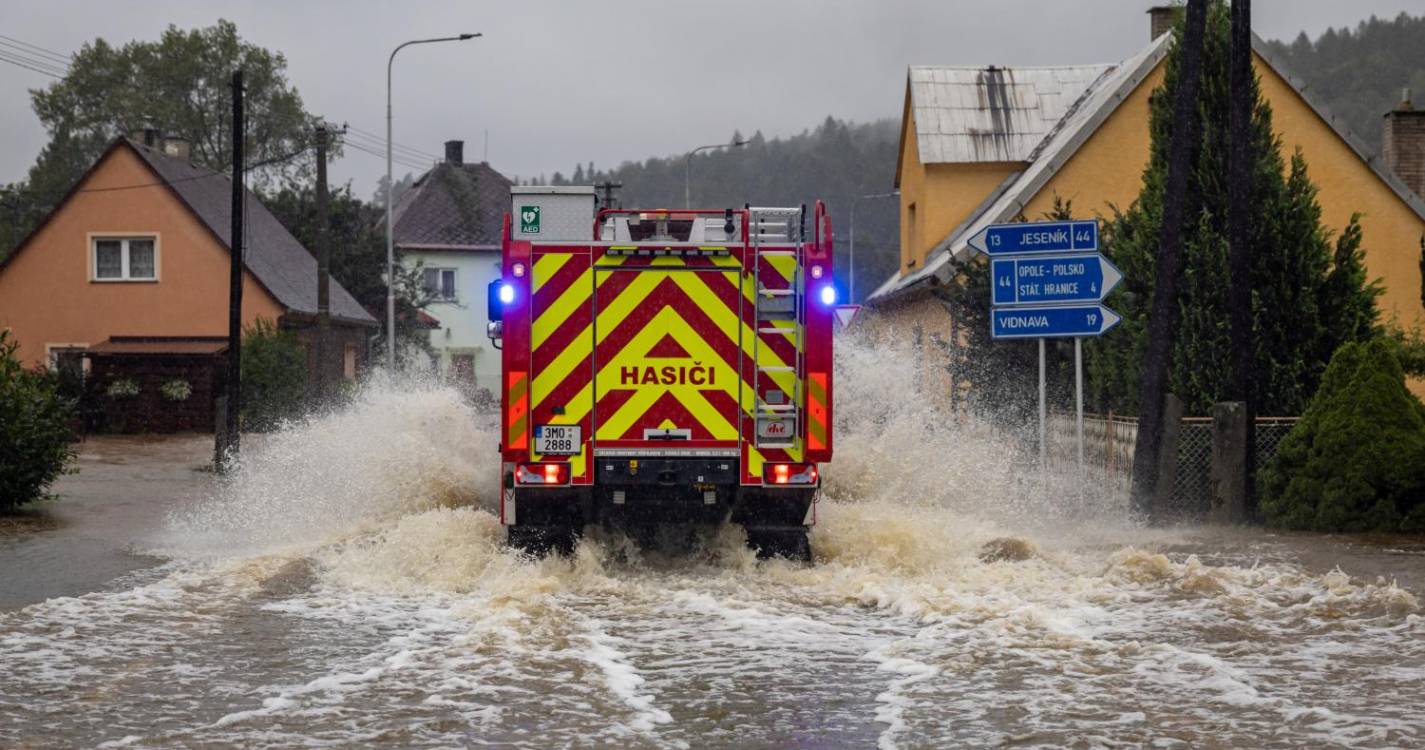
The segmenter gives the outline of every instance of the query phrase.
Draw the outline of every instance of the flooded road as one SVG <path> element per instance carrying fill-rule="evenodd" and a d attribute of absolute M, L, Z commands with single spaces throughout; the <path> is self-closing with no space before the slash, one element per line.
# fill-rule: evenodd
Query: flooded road
<path fill-rule="evenodd" d="M 241 473 L 227 486 L 193 470 L 207 444 L 168 443 L 143 449 L 100 441 L 61 488 L 67 496 L 128 478 L 151 484 L 146 502 L 61 501 L 53 527 L 1 534 L 0 747 L 417 746 L 696 748 L 825 747 L 1418 747 L 1425 743 L 1424 543 L 1203 528 L 1146 530 L 1125 522 L 1120 504 L 1074 491 L 1046 500 L 1012 482 L 989 433 L 971 426 L 946 427 L 931 415 L 885 407 L 896 377 L 849 352 L 838 398 L 842 427 L 814 537 L 815 566 L 755 561 L 735 528 L 710 534 L 691 552 L 640 551 L 620 537 L 593 533 L 570 559 L 531 561 L 505 550 L 493 503 L 494 456 L 475 449 L 492 435 L 448 390 L 369 391 L 349 410 L 252 443 Z M 98 552 L 89 540 L 107 523 L 123 549 Z M 63 552 L 71 548 L 91 550 L 74 563 Z M 73 502 L 87 520 L 59 509 Z"/>

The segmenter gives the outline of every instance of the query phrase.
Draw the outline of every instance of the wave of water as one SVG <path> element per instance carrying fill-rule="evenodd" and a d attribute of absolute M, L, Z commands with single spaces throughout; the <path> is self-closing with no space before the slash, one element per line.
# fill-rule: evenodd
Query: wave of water
<path fill-rule="evenodd" d="M 0 744 L 125 746 L 506 744 L 516 746 L 740 747 L 798 745 L 916 747 L 1002 743 L 1043 746 L 1127 744 L 1392 747 L 1425 742 L 1420 698 L 1402 687 L 1425 681 L 1425 625 L 1416 596 L 1390 582 L 1308 572 L 1267 542 L 1240 563 L 1163 550 L 1184 544 L 1187 531 L 1147 531 L 1124 521 L 1121 500 L 1091 497 L 1063 476 L 1022 482 L 1012 455 L 990 426 L 950 417 L 925 396 L 912 352 L 849 342 L 837 351 L 837 460 L 827 468 L 812 566 L 754 560 L 736 527 L 710 532 L 689 552 L 641 550 L 619 535 L 592 530 L 570 559 L 529 560 L 506 549 L 493 506 L 498 460 L 492 419 L 472 412 L 451 390 L 418 382 L 368 386 L 347 409 L 250 442 L 237 475 L 175 517 L 154 544 L 173 560 L 157 575 L 118 591 L 55 600 L 0 616 Z"/>

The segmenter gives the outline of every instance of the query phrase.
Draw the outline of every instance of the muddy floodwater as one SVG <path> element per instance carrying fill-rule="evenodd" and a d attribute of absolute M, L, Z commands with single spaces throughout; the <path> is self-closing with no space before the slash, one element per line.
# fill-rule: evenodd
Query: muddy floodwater
<path fill-rule="evenodd" d="M 0 529 L 0 747 L 458 747 L 785 748 L 1108 747 L 1425 747 L 1425 545 L 1419 541 L 1295 535 L 1213 528 L 1145 529 L 1124 521 L 1126 508 L 1066 479 L 1023 480 L 998 449 L 992 431 L 887 406 L 901 385 L 867 353 L 851 350 L 840 378 L 838 452 L 818 512 L 814 565 L 755 561 L 735 528 L 707 534 L 693 550 L 638 550 L 617 535 L 591 534 L 571 559 L 529 560 L 505 550 L 493 504 L 493 428 L 440 388 L 368 389 L 350 409 L 250 443 L 241 472 L 226 484 L 193 468 L 206 459 L 207 439 L 96 439 L 81 446 L 80 473 L 59 485 L 64 498 Z"/>

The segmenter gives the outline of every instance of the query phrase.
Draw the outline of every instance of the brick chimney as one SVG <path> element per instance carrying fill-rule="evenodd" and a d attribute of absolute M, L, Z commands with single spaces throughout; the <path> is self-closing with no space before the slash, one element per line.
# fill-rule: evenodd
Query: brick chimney
<path fill-rule="evenodd" d="M 1184 8 L 1180 5 L 1166 5 L 1151 7 L 1147 12 L 1150 17 L 1150 41 L 1156 40 L 1164 34 L 1170 33 L 1183 12 Z"/>
<path fill-rule="evenodd" d="M 446 163 L 456 166 L 463 165 L 463 140 L 451 140 L 444 143 L 445 151 L 445 159 Z"/>
<path fill-rule="evenodd" d="M 1418 110 L 1413 107 L 1410 88 L 1402 91 L 1402 100 L 1395 109 L 1384 116 L 1383 157 L 1388 168 L 1418 196 L 1425 197 L 1425 110 Z"/>

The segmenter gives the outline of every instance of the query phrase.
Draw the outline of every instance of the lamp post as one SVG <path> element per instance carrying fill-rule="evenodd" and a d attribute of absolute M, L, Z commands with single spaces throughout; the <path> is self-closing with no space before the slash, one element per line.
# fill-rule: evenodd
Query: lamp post
<path fill-rule="evenodd" d="M 412 45 L 453 41 L 463 41 L 482 36 L 482 33 L 464 33 L 456 36 L 413 40 L 399 44 L 388 57 L 386 97 L 386 157 L 387 175 L 386 198 L 386 252 L 387 296 L 387 372 L 393 374 L 396 366 L 395 353 L 395 296 L 393 221 L 392 112 L 392 68 L 396 54 L 404 48 Z"/>
<path fill-rule="evenodd" d="M 850 232 L 849 255 L 848 284 L 848 302 L 854 303 L 855 298 L 854 293 L 855 234 L 855 226 L 856 204 L 862 200 L 881 199 L 900 196 L 900 190 L 890 191 L 891 192 L 864 195 L 854 198 L 851 205 L 849 228 Z"/>
<path fill-rule="evenodd" d="M 705 145 L 697 147 L 689 151 L 685 155 L 685 208 L 691 208 L 690 192 L 691 180 L 691 161 L 693 156 L 697 153 L 704 150 L 722 148 L 726 147 L 729 148 L 741 147 L 747 145 L 748 141 L 744 139 L 734 141 L 730 143 Z"/>

